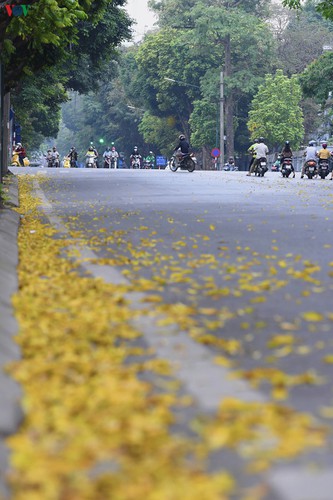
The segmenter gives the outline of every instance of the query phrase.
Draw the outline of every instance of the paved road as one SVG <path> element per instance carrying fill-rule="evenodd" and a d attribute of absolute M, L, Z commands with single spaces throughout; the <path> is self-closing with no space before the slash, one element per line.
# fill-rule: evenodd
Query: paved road
<path fill-rule="evenodd" d="M 156 324 L 142 321 L 139 326 L 144 334 L 144 341 L 155 348 L 157 355 L 170 359 L 186 391 L 193 395 L 201 412 L 215 412 L 222 397 L 236 395 L 240 400 L 266 402 L 281 397 L 287 385 L 284 403 L 298 411 L 311 414 L 317 422 L 330 426 L 333 406 L 332 383 L 333 374 L 332 303 L 333 274 L 332 239 L 333 182 L 328 180 L 282 179 L 278 173 L 267 173 L 264 178 L 246 177 L 244 172 L 188 172 L 112 170 L 23 169 L 13 168 L 14 173 L 36 175 L 36 190 L 52 223 L 62 231 L 77 230 L 90 242 L 83 251 L 86 257 L 106 258 L 112 256 L 119 265 L 85 266 L 95 275 L 102 275 L 105 280 L 121 282 L 124 278 L 121 270 L 127 270 L 126 279 L 135 283 L 142 278 L 164 284 L 157 289 L 165 304 L 183 304 L 195 310 L 196 326 L 215 338 L 216 342 L 207 337 L 206 342 L 198 343 L 184 331 L 170 330 L 168 344 L 156 340 Z M 288 464 L 282 463 L 273 468 L 266 478 L 269 487 L 268 500 L 331 500 L 333 490 L 332 457 L 329 446 L 320 452 L 310 454 Z M 216 354 L 233 361 L 231 368 L 214 364 Z M 241 477 L 241 463 L 234 457 L 230 457 L 229 467 Z M 142 295 L 130 297 L 134 307 L 139 307 Z M 242 371 L 242 378 L 231 379 L 227 376 L 234 371 Z M 314 475 L 307 469 L 310 463 L 320 467 Z M 209 308 L 214 309 L 214 315 L 208 319 L 206 313 Z M 101 238 L 101 234 L 113 235 L 112 241 Z M 213 459 L 214 467 L 219 467 L 219 457 Z M 250 478 L 239 478 L 246 486 Z M 46 177 L 50 180 L 46 183 L 37 181 Z M 184 349 L 176 349 L 180 342 Z"/>

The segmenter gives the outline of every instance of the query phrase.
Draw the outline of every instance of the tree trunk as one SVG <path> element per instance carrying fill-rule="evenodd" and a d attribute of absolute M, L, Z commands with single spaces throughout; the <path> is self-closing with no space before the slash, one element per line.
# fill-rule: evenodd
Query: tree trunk
<path fill-rule="evenodd" d="M 225 100 L 225 111 L 226 133 L 226 154 L 227 158 L 234 157 L 234 125 L 233 121 L 234 101 L 231 93 L 227 93 Z M 230 39 L 230 35 L 227 35 L 224 42 L 225 54 L 225 58 L 224 75 L 227 80 L 229 76 L 231 76 L 232 71 L 231 66 L 231 54 Z"/>
<path fill-rule="evenodd" d="M 3 148 L 2 153 L 2 176 L 7 174 L 8 172 L 9 157 L 11 148 L 11 142 L 10 138 L 11 134 L 10 125 L 10 93 L 6 93 L 3 100 L 3 139 L 2 144 Z"/>

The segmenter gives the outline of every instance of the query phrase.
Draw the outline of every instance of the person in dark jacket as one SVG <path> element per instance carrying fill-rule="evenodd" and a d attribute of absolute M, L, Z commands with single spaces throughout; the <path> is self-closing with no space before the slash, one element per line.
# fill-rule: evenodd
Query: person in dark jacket
<path fill-rule="evenodd" d="M 285 159 L 287 159 L 287 158 L 291 160 L 293 155 L 290 145 L 289 141 L 286 141 L 284 146 L 281 152 L 281 166 L 282 168 Z M 293 178 L 295 178 L 295 171 L 293 166 L 291 163 L 291 169 L 293 173 Z"/>
<path fill-rule="evenodd" d="M 180 134 L 179 137 L 179 141 L 178 145 L 174 148 L 174 151 L 176 154 L 177 161 L 179 162 L 182 160 L 183 156 L 189 154 L 190 145 L 186 139 L 184 134 Z"/>

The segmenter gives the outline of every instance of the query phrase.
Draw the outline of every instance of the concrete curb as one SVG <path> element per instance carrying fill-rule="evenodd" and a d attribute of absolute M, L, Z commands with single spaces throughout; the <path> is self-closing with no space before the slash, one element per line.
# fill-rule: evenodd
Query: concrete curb
<path fill-rule="evenodd" d="M 17 237 L 20 220 L 20 216 L 9 207 L 17 207 L 19 203 L 18 198 L 18 182 L 16 176 L 10 176 L 7 195 L 8 199 L 5 202 L 5 208 L 0 209 L 0 394 L 1 400 L 0 413 L 0 498 L 9 498 L 10 494 L 7 486 L 5 477 L 8 471 L 10 453 L 5 443 L 5 438 L 16 431 L 22 420 L 23 414 L 20 402 L 22 395 L 21 387 L 8 376 L 4 367 L 9 363 L 20 358 L 20 351 L 18 346 L 14 341 L 13 337 L 17 334 L 18 328 L 11 301 L 12 295 L 16 293 L 18 289 L 17 267 L 18 263 L 18 252 Z"/>

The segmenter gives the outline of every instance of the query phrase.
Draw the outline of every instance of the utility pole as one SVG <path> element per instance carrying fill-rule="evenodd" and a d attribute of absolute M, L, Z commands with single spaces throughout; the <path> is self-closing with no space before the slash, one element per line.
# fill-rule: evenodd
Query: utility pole
<path fill-rule="evenodd" d="M 223 70 L 221 70 L 220 75 L 220 170 L 222 170 L 224 165 L 224 79 Z"/>
<path fill-rule="evenodd" d="M 5 156 L 4 149 L 4 135 L 5 137 L 4 131 L 5 127 L 4 120 L 4 112 L 3 108 L 4 100 L 4 67 L 1 61 L 0 62 L 0 184 L 2 181 L 4 170 L 4 160 Z"/>

